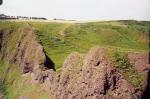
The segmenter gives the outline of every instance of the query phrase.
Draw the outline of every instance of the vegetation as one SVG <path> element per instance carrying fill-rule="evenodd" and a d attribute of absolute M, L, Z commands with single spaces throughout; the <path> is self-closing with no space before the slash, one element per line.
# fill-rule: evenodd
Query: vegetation
<path fill-rule="evenodd" d="M 144 86 L 144 82 L 146 78 L 145 77 L 147 76 L 138 73 L 134 68 L 132 64 L 130 63 L 126 53 L 116 52 L 114 52 L 113 59 L 116 64 L 116 67 L 120 69 L 118 70 L 121 70 L 122 73 L 127 80 L 134 86 L 136 87 L 134 88 L 140 89 L 144 87 L 143 84 Z"/>
<path fill-rule="evenodd" d="M 0 92 L 5 92 L 5 86 L 1 80 L 0 83 Z"/>
<path fill-rule="evenodd" d="M 6 87 L 4 83 L 0 80 L 0 93 L 4 94 L 5 96 L 6 92 Z"/>
<path fill-rule="evenodd" d="M 1 43 L 2 31 L 9 30 L 10 34 L 8 38 L 8 47 L 6 44 L 4 51 L 6 51 L 9 56 L 6 56 L 10 61 L 14 54 L 10 54 L 16 52 L 15 47 L 19 37 L 20 29 L 25 27 L 25 26 L 29 25 L 33 28 L 39 42 L 43 45 L 44 49 L 48 56 L 55 64 L 55 68 L 59 71 L 65 59 L 70 53 L 75 52 L 86 53 L 92 47 L 98 45 L 106 48 L 110 50 L 114 50 L 119 49 L 119 52 L 114 52 L 114 61 L 117 65 L 117 68 L 119 68 L 127 79 L 131 83 L 138 88 L 143 85 L 144 77 L 138 74 L 133 68 L 133 65 L 129 61 L 125 53 L 128 51 L 141 51 L 148 52 L 148 30 L 150 22 L 127 21 L 115 21 L 101 22 L 79 23 L 61 23 L 27 22 L 8 22 L 0 21 L 0 45 Z M 44 99 L 49 99 L 48 93 L 44 93 L 44 91 L 39 91 L 39 85 L 35 85 L 27 86 L 31 83 L 26 81 L 32 78 L 28 77 L 23 77 L 25 78 L 20 77 L 21 74 L 18 67 L 14 64 L 9 64 L 8 62 L 0 60 L 0 76 L 4 81 L 0 81 L 0 91 L 5 93 L 6 91 L 7 95 L 7 99 L 17 99 L 21 95 L 29 95 L 29 97 L 40 96 L 35 99 L 42 99 L 41 97 L 45 97 Z"/>
<path fill-rule="evenodd" d="M 123 53 L 122 56 L 120 53 L 116 52 L 114 54 L 114 59 L 117 64 L 117 67 L 121 69 L 128 70 L 132 68 L 133 68 L 133 66 L 129 61 L 128 57 L 126 56 L 128 55 Z"/>
<path fill-rule="evenodd" d="M 39 42 L 43 45 L 46 52 L 50 58 L 54 61 L 56 69 L 60 68 L 63 63 L 64 60 L 68 54 L 75 51 L 83 53 L 87 52 L 90 48 L 96 45 L 99 45 L 103 47 L 112 48 L 116 48 L 129 50 L 142 51 L 148 51 L 148 28 L 149 22 L 126 21 L 125 21 L 110 21 L 106 22 L 100 22 L 80 23 L 73 23 L 75 24 L 67 23 L 48 23 L 30 22 L 29 24 L 34 28 L 38 38 Z M 64 32 L 65 35 L 60 35 L 60 32 Z"/>

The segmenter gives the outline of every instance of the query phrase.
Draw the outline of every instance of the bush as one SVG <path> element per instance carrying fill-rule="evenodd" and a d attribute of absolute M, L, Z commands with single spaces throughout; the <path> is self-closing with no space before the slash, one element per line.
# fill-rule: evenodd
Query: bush
<path fill-rule="evenodd" d="M 120 52 L 115 52 L 113 57 L 117 68 L 119 68 L 122 73 L 127 80 L 134 86 L 135 86 L 137 90 L 139 90 L 143 88 L 144 83 L 145 79 L 145 75 L 140 74 L 134 69 L 133 64 L 131 64 L 127 56 L 127 54 L 119 53 Z"/>
<path fill-rule="evenodd" d="M 117 52 L 115 52 L 114 55 L 115 62 L 117 63 L 117 67 L 121 69 L 127 69 L 125 70 L 132 68 L 133 67 L 131 63 L 130 63 L 128 58 L 126 54 L 124 54 L 122 55 Z"/>

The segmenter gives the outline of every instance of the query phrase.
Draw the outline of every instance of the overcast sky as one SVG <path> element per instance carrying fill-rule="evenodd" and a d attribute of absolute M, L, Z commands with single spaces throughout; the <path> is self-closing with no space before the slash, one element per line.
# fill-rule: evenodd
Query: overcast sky
<path fill-rule="evenodd" d="M 16 15 L 29 16 L 35 16 L 44 17 L 52 19 L 55 18 L 73 19 L 84 20 L 82 19 L 88 20 L 103 19 L 101 20 L 116 19 L 127 19 L 146 20 L 150 20 L 150 0 L 3 0 L 3 5 L 0 6 L 0 13 L 3 13 L 9 15 L 13 15 L 18 16 Z"/>

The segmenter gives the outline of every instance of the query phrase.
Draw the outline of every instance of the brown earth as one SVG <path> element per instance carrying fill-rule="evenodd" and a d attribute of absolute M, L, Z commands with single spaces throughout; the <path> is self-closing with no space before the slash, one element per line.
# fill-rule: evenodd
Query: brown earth
<path fill-rule="evenodd" d="M 128 57 L 130 61 L 138 72 L 140 73 L 144 73 L 145 71 L 144 70 L 150 66 L 149 63 L 149 54 L 147 53 L 141 53 L 143 52 L 139 53 L 137 52 L 135 53 L 131 52 L 133 53 L 128 53 Z"/>

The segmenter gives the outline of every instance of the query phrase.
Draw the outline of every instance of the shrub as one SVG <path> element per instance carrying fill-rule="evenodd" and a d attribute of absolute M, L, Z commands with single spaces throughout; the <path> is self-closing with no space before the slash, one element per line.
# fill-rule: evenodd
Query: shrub
<path fill-rule="evenodd" d="M 114 55 L 115 62 L 117 63 L 117 67 L 121 69 L 127 69 L 125 70 L 132 68 L 133 67 L 131 63 L 130 63 L 128 58 L 126 54 L 124 54 L 122 55 L 117 52 L 115 52 Z"/>
<path fill-rule="evenodd" d="M 127 54 L 116 52 L 115 52 L 113 57 L 117 68 L 119 68 L 121 72 L 124 76 L 126 79 L 127 80 L 138 90 L 142 89 L 144 84 L 145 79 L 146 79 L 145 75 L 140 74 L 134 69 L 133 64 L 131 64 L 127 56 Z"/>

